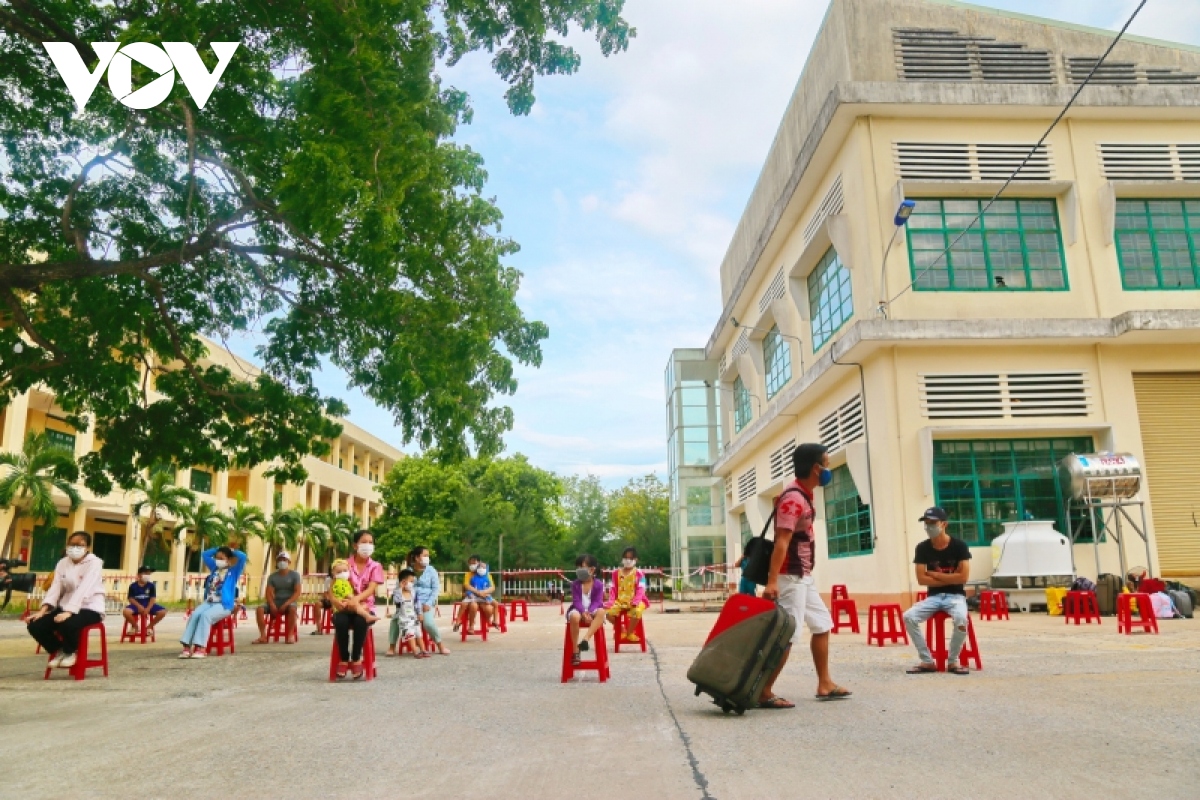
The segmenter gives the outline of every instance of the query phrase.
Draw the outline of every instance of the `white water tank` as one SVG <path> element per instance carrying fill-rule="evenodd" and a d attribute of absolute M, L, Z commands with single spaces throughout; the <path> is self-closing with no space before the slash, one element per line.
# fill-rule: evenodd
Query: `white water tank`
<path fill-rule="evenodd" d="M 992 541 L 993 577 L 1070 576 L 1074 574 L 1070 542 L 1068 538 L 1056 530 L 1053 521 L 1034 521 L 1007 522 L 1003 524 L 1005 532 Z"/>

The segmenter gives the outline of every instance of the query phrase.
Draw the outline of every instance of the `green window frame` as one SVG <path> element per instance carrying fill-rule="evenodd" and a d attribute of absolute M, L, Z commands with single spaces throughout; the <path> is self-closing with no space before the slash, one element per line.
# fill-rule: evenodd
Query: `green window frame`
<path fill-rule="evenodd" d="M 76 436 L 73 434 L 49 428 L 46 428 L 44 432 L 48 442 L 52 447 L 61 448 L 73 454 L 75 450 Z"/>
<path fill-rule="evenodd" d="M 209 472 L 193 468 L 190 471 L 190 488 L 192 491 L 206 494 L 212 494 L 213 475 Z"/>
<path fill-rule="evenodd" d="M 823 495 L 829 558 L 837 558 L 855 556 L 873 553 L 874 540 L 869 507 L 863 503 L 848 466 L 840 466 L 833 469 L 831 482 L 825 486 Z"/>
<path fill-rule="evenodd" d="M 762 347 L 766 374 L 766 388 L 767 398 L 770 399 L 790 381 L 791 376 L 790 350 L 776 325 L 771 328 L 764 339 Z"/>
<path fill-rule="evenodd" d="M 1200 200 L 1174 199 L 1125 199 L 1117 201 L 1114 234 L 1123 289 L 1128 290 L 1195 290 L 1200 287 Z"/>
<path fill-rule="evenodd" d="M 101 559 L 104 569 L 121 569 L 125 539 L 124 535 L 108 533 L 93 533 L 91 551 Z"/>
<path fill-rule="evenodd" d="M 1052 198 L 999 200 L 963 235 L 949 252 L 942 254 L 971 223 L 988 201 L 981 199 L 931 199 L 920 199 L 908 223 L 907 242 L 914 289 L 918 291 L 1068 291 L 1069 285 L 1056 200 Z"/>
<path fill-rule="evenodd" d="M 813 344 L 813 351 L 817 352 L 853 315 L 853 300 L 850 274 L 840 259 L 835 249 L 830 248 L 807 278 L 807 284 Z"/>
<path fill-rule="evenodd" d="M 972 440 L 940 440 L 934 442 L 933 474 L 936 503 L 948 511 L 950 534 L 974 546 L 984 546 L 1003 532 L 1003 523 L 1029 518 L 1054 520 L 1057 530 L 1069 536 L 1083 517 L 1079 509 L 1071 509 L 1068 520 L 1068 505 L 1061 493 L 1057 476 L 1058 463 L 1069 454 L 1094 452 L 1092 437 L 1056 437 L 1050 438 Z M 1086 527 L 1078 542 L 1091 541 L 1090 528 Z"/>
<path fill-rule="evenodd" d="M 65 554 L 66 539 L 67 529 L 61 527 L 40 525 L 33 528 L 31 534 L 31 551 L 29 561 L 29 571 L 42 573 L 53 572 L 58 562 Z"/>
<path fill-rule="evenodd" d="M 740 432 L 752 419 L 750 395 L 740 375 L 734 382 L 734 403 L 735 431 Z"/>

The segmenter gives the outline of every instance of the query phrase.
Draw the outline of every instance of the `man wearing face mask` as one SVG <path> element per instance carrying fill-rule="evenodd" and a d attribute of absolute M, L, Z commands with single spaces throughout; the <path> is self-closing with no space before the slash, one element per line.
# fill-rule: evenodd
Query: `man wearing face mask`
<path fill-rule="evenodd" d="M 763 597 L 777 602 L 779 607 L 796 619 L 796 631 L 792 640 L 793 645 L 803 637 L 801 623 L 807 624 L 811 634 L 810 648 L 818 680 L 816 699 L 825 701 L 850 698 L 851 692 L 833 682 L 828 669 L 829 634 L 833 626 L 832 618 L 816 587 L 812 571 L 815 563 L 814 518 L 814 490 L 829 483 L 832 477 L 828 464 L 827 448 L 822 444 L 805 443 L 793 451 L 793 465 L 796 477 L 776 500 L 776 514 L 774 522 L 774 541 L 769 574 Z M 788 659 L 790 648 L 764 686 L 759 701 L 760 709 L 794 709 L 794 703 L 773 694 L 773 686 Z"/>
<path fill-rule="evenodd" d="M 102 577 L 103 564 L 100 558 L 89 552 L 91 541 L 90 534 L 79 530 L 70 536 L 65 557 L 56 564 L 51 586 L 44 597 L 42 607 L 27 620 L 27 632 L 51 655 L 50 666 L 68 668 L 75 664 L 80 631 L 87 626 L 101 622 L 105 613 L 105 598 Z"/>
<path fill-rule="evenodd" d="M 920 662 L 906 671 L 910 674 L 936 673 L 937 669 L 920 626 L 940 610 L 950 616 L 954 626 L 946 671 L 964 676 L 970 671 L 959 663 L 959 657 L 968 633 L 968 613 L 965 594 L 965 584 L 969 577 L 971 553 L 966 543 L 948 534 L 948 513 L 941 507 L 931 507 L 918 520 L 923 523 L 927 540 L 917 544 L 914 560 L 917 584 L 927 587 L 928 597 L 910 608 L 903 616 L 910 639 L 917 650 Z"/>
<path fill-rule="evenodd" d="M 277 557 L 277 571 L 268 577 L 263 604 L 255 611 L 260 636 L 251 644 L 264 644 L 268 642 L 267 635 L 268 618 L 281 614 L 286 616 L 285 643 L 295 643 L 297 627 L 296 602 L 300 596 L 302 580 L 299 572 L 291 569 L 290 555 L 286 552 L 281 552 Z"/>

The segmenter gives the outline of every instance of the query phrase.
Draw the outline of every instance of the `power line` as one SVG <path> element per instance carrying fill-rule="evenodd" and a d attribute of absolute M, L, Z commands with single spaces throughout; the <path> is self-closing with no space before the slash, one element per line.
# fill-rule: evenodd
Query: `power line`
<path fill-rule="evenodd" d="M 885 310 L 890 308 L 890 304 L 910 290 L 953 249 L 956 244 L 971 230 L 1011 184 L 1030 160 L 1043 146 L 1046 140 L 1073 105 L 1084 89 L 1124 35 L 1136 17 L 1146 4 L 1147 0 L 1141 0 L 1101 57 L 1095 63 L 1086 77 L 1049 127 L 1020 164 L 981 210 L 947 247 L 906 286 L 884 304 Z"/>

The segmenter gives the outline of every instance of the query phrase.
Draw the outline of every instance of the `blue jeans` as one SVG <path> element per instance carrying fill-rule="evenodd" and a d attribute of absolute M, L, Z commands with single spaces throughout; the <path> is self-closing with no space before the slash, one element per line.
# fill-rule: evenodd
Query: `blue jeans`
<path fill-rule="evenodd" d="M 948 664 L 957 663 L 962 648 L 967 637 L 968 611 L 965 595 L 955 594 L 932 595 L 911 607 L 903 616 L 908 634 L 916 649 L 921 662 L 928 664 L 935 663 L 921 629 L 922 624 L 939 612 L 944 612 L 950 616 L 953 623 L 953 631 L 950 643 Z"/>
<path fill-rule="evenodd" d="M 183 635 L 180 641 L 185 646 L 206 647 L 212 626 L 229 616 L 232 612 L 219 603 L 205 602 L 195 608 L 187 621 Z"/>

